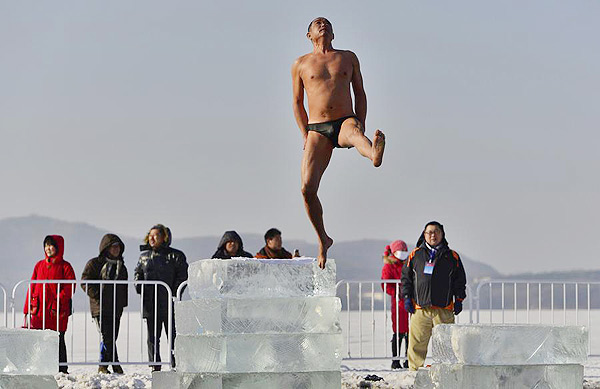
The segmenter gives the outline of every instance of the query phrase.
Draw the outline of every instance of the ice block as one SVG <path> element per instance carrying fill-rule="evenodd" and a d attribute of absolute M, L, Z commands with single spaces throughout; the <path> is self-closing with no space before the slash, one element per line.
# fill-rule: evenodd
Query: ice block
<path fill-rule="evenodd" d="M 318 334 L 288 333 L 282 334 L 188 335 L 178 335 L 176 339 L 175 350 L 178 371 L 185 372 L 243 373 L 248 372 L 296 372 L 319 371 L 339 371 L 343 346 L 342 334 Z"/>
<path fill-rule="evenodd" d="M 234 299 L 206 298 L 177 302 L 175 306 L 177 333 L 189 335 L 199 334 L 244 333 L 274 333 L 293 332 L 316 333 L 340 333 L 339 314 L 341 310 L 341 303 L 338 297 L 287 297 L 289 298 L 253 299 Z"/>
<path fill-rule="evenodd" d="M 415 389 L 513 389 L 581 389 L 583 385 L 583 366 L 574 364 L 560 365 L 481 366 L 454 364 L 433 364 L 429 370 L 431 382 L 419 376 L 423 373 L 419 370 L 415 384 Z"/>
<path fill-rule="evenodd" d="M 53 375 L 20 375 L 0 374 L 0 388 L 3 389 L 58 389 L 58 385 Z"/>
<path fill-rule="evenodd" d="M 0 328 L 0 373 L 15 375 L 17 374 L 34 375 L 53 375 L 57 373 L 58 369 L 58 343 L 59 337 L 57 332 L 49 330 L 39 330 L 17 329 Z"/>
<path fill-rule="evenodd" d="M 587 328 L 580 326 L 522 325 L 443 324 L 442 324 L 433 327 L 432 344 L 432 358 L 439 363 L 458 363 L 472 365 L 531 365 L 554 364 L 583 364 L 587 361 L 588 338 Z"/>
<path fill-rule="evenodd" d="M 189 276 L 188 280 L 189 292 L 192 299 L 223 297 L 237 298 L 270 297 L 319 296 L 335 296 L 336 272 L 335 259 L 328 259 L 325 269 L 320 269 L 315 259 L 311 258 L 267 260 L 257 259 L 239 259 L 226 260 L 214 259 L 199 260 L 190 264 L 188 271 Z"/>
<path fill-rule="evenodd" d="M 337 371 L 317 371 L 308 373 L 304 372 L 282 373 L 258 373 L 216 374 L 169 372 L 155 372 L 152 377 L 154 389 L 263 389 L 267 388 L 304 389 L 341 389 L 341 373 Z"/>

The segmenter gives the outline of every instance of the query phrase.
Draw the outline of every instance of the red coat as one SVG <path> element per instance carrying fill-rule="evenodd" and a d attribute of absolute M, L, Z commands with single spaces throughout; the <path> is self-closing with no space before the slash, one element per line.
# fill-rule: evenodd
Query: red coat
<path fill-rule="evenodd" d="M 31 329 L 46 329 L 57 330 L 57 305 L 59 309 L 59 331 L 66 331 L 71 304 L 70 301 L 75 288 L 70 284 L 60 283 L 60 295 L 57 297 L 58 284 L 45 284 L 45 293 L 43 283 L 30 283 L 31 300 L 26 296 L 23 313 L 26 314 L 31 313 L 30 323 Z M 54 257 L 41 260 L 35 265 L 31 280 L 70 279 L 75 280 L 75 274 L 71 264 L 63 259 L 64 247 L 64 240 L 62 236 L 56 235 L 52 235 L 58 246 L 57 253 Z M 32 303 L 28 310 L 28 301 Z M 44 324 L 44 307 L 45 309 L 45 327 Z"/>
<path fill-rule="evenodd" d="M 388 283 L 386 286 L 386 293 L 391 296 L 391 309 L 392 325 L 395 333 L 408 333 L 409 326 L 408 325 L 408 314 L 404 308 L 404 302 L 401 296 L 401 285 L 398 283 L 398 291 L 400 294 L 398 301 L 397 307 L 394 303 L 396 294 L 396 283 Z M 395 264 L 388 263 L 384 264 L 382 271 L 382 279 L 401 279 L 402 262 L 398 260 Z M 398 324 L 396 321 L 396 312 L 398 312 Z"/>

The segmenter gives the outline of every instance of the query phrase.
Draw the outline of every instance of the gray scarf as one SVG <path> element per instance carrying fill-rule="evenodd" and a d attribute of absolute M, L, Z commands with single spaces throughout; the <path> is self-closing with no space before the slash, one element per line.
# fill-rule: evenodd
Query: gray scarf
<path fill-rule="evenodd" d="M 109 258 L 105 258 L 105 263 L 100 271 L 102 280 L 116 280 L 121 270 L 123 262 L 122 260 L 114 260 Z"/>

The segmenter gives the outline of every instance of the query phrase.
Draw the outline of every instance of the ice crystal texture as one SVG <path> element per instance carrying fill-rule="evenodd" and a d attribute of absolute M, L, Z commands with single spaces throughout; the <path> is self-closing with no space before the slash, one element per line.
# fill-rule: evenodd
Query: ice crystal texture
<path fill-rule="evenodd" d="M 267 297 L 323 296 L 335 296 L 336 272 L 335 259 L 328 259 L 325 269 L 320 269 L 315 259 L 310 258 L 266 260 L 237 258 L 228 260 L 212 259 L 200 260 L 189 264 L 189 292 L 192 299 L 221 297 L 238 298 Z"/>
<path fill-rule="evenodd" d="M 520 325 L 441 324 L 434 327 L 432 341 L 433 361 L 440 363 L 457 363 L 471 365 L 530 365 L 553 364 L 583 364 L 587 360 L 588 340 L 587 328 L 579 326 Z"/>

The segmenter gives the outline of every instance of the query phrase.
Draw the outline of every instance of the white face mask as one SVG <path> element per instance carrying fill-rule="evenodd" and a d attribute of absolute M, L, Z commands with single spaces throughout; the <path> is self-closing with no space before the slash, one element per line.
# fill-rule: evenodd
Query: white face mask
<path fill-rule="evenodd" d="M 396 251 L 393 253 L 395 257 L 401 260 L 406 260 L 408 257 L 408 252 L 406 251 Z"/>

